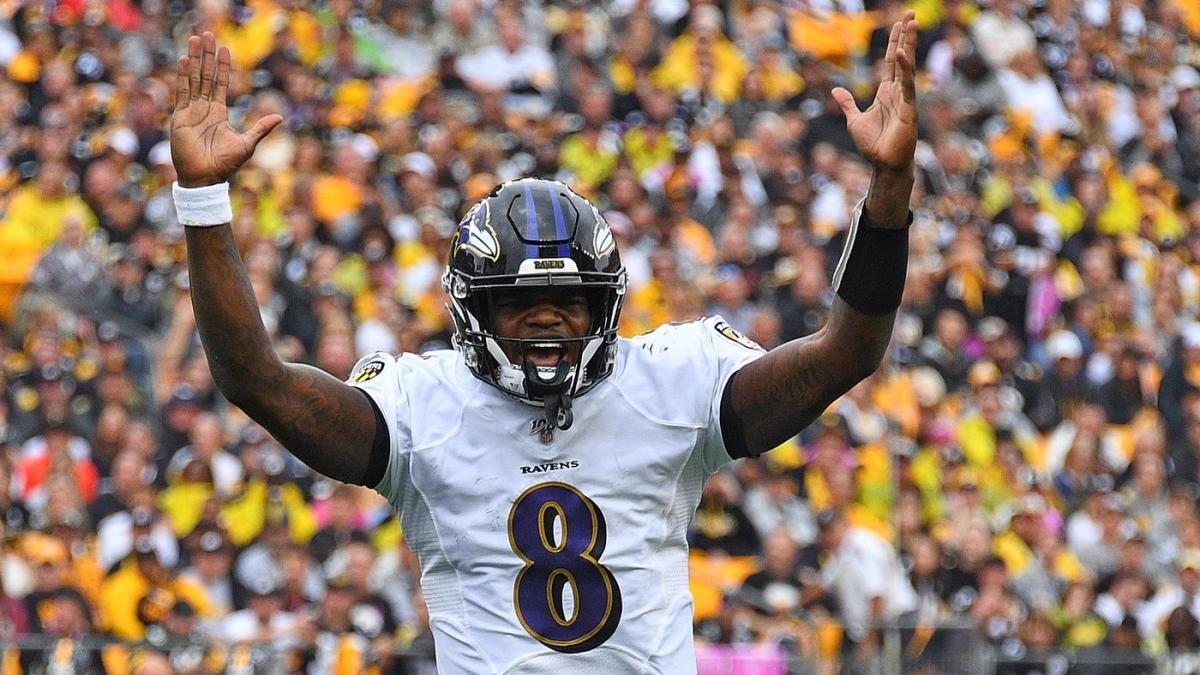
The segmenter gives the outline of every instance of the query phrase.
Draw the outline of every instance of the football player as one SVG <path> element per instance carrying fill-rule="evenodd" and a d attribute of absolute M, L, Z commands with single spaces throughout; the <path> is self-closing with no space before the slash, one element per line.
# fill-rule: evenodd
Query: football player
<path fill-rule="evenodd" d="M 833 90 L 859 151 L 875 167 L 870 191 L 858 206 L 832 283 L 837 295 L 826 326 L 814 335 L 765 352 L 717 316 L 664 327 L 630 341 L 615 334 L 627 281 L 609 226 L 593 205 L 562 183 L 530 178 L 503 183 L 470 210 L 457 229 L 443 280 L 454 325 L 454 349 L 417 355 L 368 354 L 344 383 L 315 368 L 282 362 L 272 349 L 228 224 L 232 218 L 226 181 L 281 118 L 269 114 L 243 134 L 230 127 L 225 109 L 231 57 L 210 33 L 191 37 L 180 61 L 170 143 L 178 177 L 174 200 L 186 233 L 193 304 L 200 333 L 218 388 L 308 465 L 330 478 L 374 488 L 391 503 L 417 556 L 440 670 L 448 673 L 695 672 L 686 534 L 707 476 L 734 458 L 758 455 L 801 431 L 835 399 L 879 366 L 904 284 L 916 124 L 913 64 L 917 26 L 910 13 L 892 27 L 881 82 L 871 107 L 859 112 L 849 91 Z"/>

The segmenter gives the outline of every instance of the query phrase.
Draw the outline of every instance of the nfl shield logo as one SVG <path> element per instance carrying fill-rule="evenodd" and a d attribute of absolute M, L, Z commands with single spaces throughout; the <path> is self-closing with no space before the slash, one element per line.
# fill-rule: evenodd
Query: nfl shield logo
<path fill-rule="evenodd" d="M 550 444 L 553 440 L 553 430 L 544 418 L 539 418 L 531 421 L 530 430 L 530 435 L 537 435 L 540 442 L 544 444 Z"/>

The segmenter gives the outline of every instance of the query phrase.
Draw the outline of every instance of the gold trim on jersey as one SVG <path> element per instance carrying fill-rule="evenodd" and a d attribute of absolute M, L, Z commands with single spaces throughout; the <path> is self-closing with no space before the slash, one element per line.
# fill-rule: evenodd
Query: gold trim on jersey
<path fill-rule="evenodd" d="M 539 528 L 539 534 L 544 548 L 551 553 L 559 553 L 565 549 L 568 536 L 566 514 L 561 505 L 555 501 L 550 501 L 540 507 L 538 516 Z M 558 520 L 561 524 L 562 531 L 557 545 L 553 544 L 549 539 L 553 534 L 553 528 L 554 516 L 546 513 L 548 509 L 553 509 L 556 513 Z"/>

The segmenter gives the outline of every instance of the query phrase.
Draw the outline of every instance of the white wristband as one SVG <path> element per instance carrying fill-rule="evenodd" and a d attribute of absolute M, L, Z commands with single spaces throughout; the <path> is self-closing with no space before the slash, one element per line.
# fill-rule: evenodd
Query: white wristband
<path fill-rule="evenodd" d="M 172 192 L 178 219 L 182 225 L 204 227 L 226 224 L 232 222 L 232 210 L 229 195 L 229 182 L 195 188 L 181 187 L 177 182 L 172 185 Z"/>

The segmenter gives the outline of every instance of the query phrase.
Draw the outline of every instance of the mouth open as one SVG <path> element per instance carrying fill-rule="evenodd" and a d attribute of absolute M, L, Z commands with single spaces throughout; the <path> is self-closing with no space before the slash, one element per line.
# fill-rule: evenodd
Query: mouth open
<path fill-rule="evenodd" d="M 535 343 L 529 346 L 525 353 L 527 362 L 539 368 L 543 367 L 554 368 L 562 361 L 566 354 L 566 347 L 562 342 L 545 341 Z"/>

